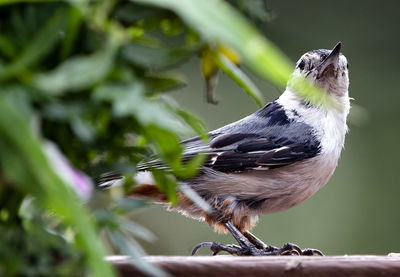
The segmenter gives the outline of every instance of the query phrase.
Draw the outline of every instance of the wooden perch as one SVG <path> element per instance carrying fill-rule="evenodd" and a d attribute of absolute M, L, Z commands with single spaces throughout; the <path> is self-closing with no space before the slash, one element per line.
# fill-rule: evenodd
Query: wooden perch
<path fill-rule="evenodd" d="M 319 257 L 291 256 L 269 257 L 243 257 L 221 256 L 197 256 L 193 257 L 179 256 L 151 256 L 144 258 L 149 262 L 161 268 L 167 272 L 172 276 L 201 276 L 212 277 L 216 276 L 229 277 L 261 276 L 265 277 L 272 276 L 292 276 L 301 277 L 316 276 L 320 277 L 341 276 L 361 277 L 394 276 L 400 276 L 400 255 L 391 255 L 387 256 L 331 256 Z M 130 264 L 128 257 L 120 256 L 115 256 L 106 258 L 115 265 L 121 277 L 135 276 L 146 276 Z"/>

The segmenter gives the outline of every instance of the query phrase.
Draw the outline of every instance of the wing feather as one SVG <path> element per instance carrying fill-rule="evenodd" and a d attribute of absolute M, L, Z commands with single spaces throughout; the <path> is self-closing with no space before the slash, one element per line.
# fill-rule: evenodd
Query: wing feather
<path fill-rule="evenodd" d="M 288 118 L 283 107 L 275 102 L 271 102 L 261 110 L 239 121 L 228 125 L 209 133 L 210 142 L 206 143 L 198 137 L 191 138 L 182 142 L 182 145 L 185 149 L 183 155 L 183 162 L 190 160 L 191 158 L 200 153 L 207 155 L 204 166 L 216 170 L 225 172 L 232 171 L 239 171 L 264 168 L 266 169 L 284 166 L 316 156 L 320 150 L 320 145 L 313 132 L 311 126 Z M 139 170 L 145 170 L 151 168 L 168 168 L 161 160 L 153 160 L 139 164 Z"/>

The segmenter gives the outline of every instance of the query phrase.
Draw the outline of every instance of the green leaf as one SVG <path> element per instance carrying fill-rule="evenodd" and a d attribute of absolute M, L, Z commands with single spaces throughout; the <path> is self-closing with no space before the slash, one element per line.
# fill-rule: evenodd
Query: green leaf
<path fill-rule="evenodd" d="M 90 142 L 94 140 L 95 132 L 94 127 L 87 121 L 78 115 L 76 115 L 71 117 L 71 126 L 75 134 L 84 142 Z"/>
<path fill-rule="evenodd" d="M 273 14 L 268 10 L 267 6 L 266 1 L 262 0 L 255 0 L 249 1 L 243 0 L 239 0 L 238 3 L 239 8 L 247 14 L 248 14 L 251 19 L 255 19 L 263 22 L 272 20 L 273 18 Z"/>
<path fill-rule="evenodd" d="M 115 12 L 114 10 L 114 15 L 116 19 L 120 20 L 125 23 L 129 24 L 133 24 L 139 20 L 157 16 L 164 11 L 162 10 L 151 7 L 139 5 L 134 3 L 124 2 L 124 3 L 116 7 Z"/>
<path fill-rule="evenodd" d="M 58 8 L 53 14 L 47 21 L 44 25 L 33 37 L 20 54 L 16 57 L 14 61 L 8 65 L 4 67 L 0 68 L 0 80 L 4 81 L 17 75 L 22 74 L 30 67 L 37 63 L 49 53 L 51 49 L 55 46 L 58 41 L 60 37 L 60 31 L 62 31 L 64 27 L 65 19 L 64 12 L 65 14 L 65 8 Z"/>
<path fill-rule="evenodd" d="M 155 241 L 156 239 L 155 235 L 146 228 L 125 218 L 120 218 L 119 221 L 119 226 L 126 232 L 128 232 L 134 236 L 138 238 L 142 239 L 146 241 L 151 242 Z"/>
<path fill-rule="evenodd" d="M 144 130 L 144 134 L 150 142 L 151 140 L 156 148 L 159 157 L 170 166 L 173 171 L 178 171 L 182 169 L 181 157 L 182 149 L 178 136 L 174 133 L 170 131 L 163 129 L 156 125 L 152 125 Z"/>
<path fill-rule="evenodd" d="M 189 160 L 188 162 L 184 163 L 183 168 L 177 171 L 174 171 L 174 173 L 178 178 L 183 179 L 187 179 L 196 176 L 204 162 L 206 158 L 206 155 L 198 154 Z"/>
<path fill-rule="evenodd" d="M 136 241 L 120 232 L 116 230 L 112 230 L 108 229 L 107 233 L 112 243 L 121 253 L 130 257 L 129 261 L 136 267 L 140 270 L 145 272 L 151 276 L 161 277 L 165 277 L 169 276 L 163 271 L 154 266 L 149 263 L 145 262 L 142 257 L 145 253 L 144 251 Z"/>
<path fill-rule="evenodd" d="M 176 65 L 184 61 L 194 49 L 189 49 L 185 47 L 167 48 L 160 48 L 147 47 L 142 45 L 136 44 L 130 44 L 123 48 L 122 53 L 125 59 L 136 65 L 155 70 L 159 70 Z"/>
<path fill-rule="evenodd" d="M 52 210 L 63 219 L 65 223 L 69 224 L 75 228 L 78 234 L 78 244 L 87 256 L 87 262 L 91 271 L 94 276 L 114 276 L 111 266 L 103 260 L 105 251 L 96 233 L 94 224 L 85 207 L 81 205 L 76 195 L 72 192 L 70 187 L 64 183 L 50 165 L 43 151 L 38 137 L 34 136 L 25 119 L 16 107 L 4 94 L 0 94 L 0 152 L 2 153 L 0 157 L 0 162 L 7 179 L 13 184 L 17 185 L 19 189 L 36 197 L 42 205 Z"/>
<path fill-rule="evenodd" d="M 3 35 L 0 34 L 0 52 L 5 56 L 9 58 L 14 57 L 16 50 L 12 43 L 8 40 L 7 36 Z"/>
<path fill-rule="evenodd" d="M 168 106 L 187 123 L 205 142 L 208 138 L 208 134 L 204 125 L 203 121 L 195 115 L 181 108 L 173 101 L 169 98 L 164 97 L 163 99 L 166 101 Z"/>
<path fill-rule="evenodd" d="M 247 94 L 252 97 L 259 107 L 261 107 L 264 105 L 264 101 L 262 95 L 256 86 L 246 75 L 243 71 L 228 59 L 222 54 L 218 54 L 217 58 L 218 64 L 222 71 L 228 75 L 232 79 L 240 86 L 244 89 Z"/>
<path fill-rule="evenodd" d="M 50 72 L 37 75 L 33 82 L 37 88 L 49 93 L 58 95 L 68 91 L 77 91 L 88 88 L 103 80 L 113 67 L 115 52 L 116 54 L 117 47 L 110 42 L 106 48 L 87 56 L 74 57 L 69 59 Z"/>
<path fill-rule="evenodd" d="M 208 202 L 204 200 L 201 196 L 188 185 L 186 184 L 179 184 L 179 190 L 184 193 L 187 197 L 195 203 L 204 211 L 209 214 L 213 212 L 213 209 Z"/>
<path fill-rule="evenodd" d="M 61 58 L 64 59 L 71 53 L 74 44 L 77 38 L 78 32 L 81 25 L 83 21 L 82 13 L 81 12 L 78 8 L 74 7 L 70 7 L 68 11 L 67 17 L 68 17 L 66 29 L 65 34 L 65 39 L 64 39 L 61 51 Z"/>
<path fill-rule="evenodd" d="M 189 25 L 194 29 L 198 31 L 211 43 L 221 43 L 231 47 L 238 52 L 248 67 L 262 77 L 268 79 L 274 84 L 280 87 L 284 88 L 291 76 L 293 66 L 280 50 L 276 47 L 266 38 L 237 11 L 226 2 L 221 0 L 206 0 L 198 1 L 176 0 L 132 0 L 141 3 L 150 4 L 161 7 L 171 9 L 181 17 Z M 340 108 L 336 99 L 320 89 L 316 87 L 307 80 L 303 78 L 291 78 L 291 85 L 295 92 L 305 99 L 305 101 L 324 108 Z"/>
<path fill-rule="evenodd" d="M 176 111 L 178 115 L 182 117 L 188 125 L 192 127 L 192 129 L 196 131 L 199 136 L 204 140 L 207 140 L 208 138 L 207 132 L 203 122 L 198 117 L 191 113 L 182 109 L 178 108 Z"/>
<path fill-rule="evenodd" d="M 146 92 L 153 94 L 157 92 L 162 92 L 166 91 L 177 90 L 186 86 L 187 85 L 185 79 L 181 75 L 169 73 L 170 74 L 162 74 L 146 76 L 145 80 L 146 82 Z"/>
<path fill-rule="evenodd" d="M 175 181 L 171 179 L 171 177 L 167 175 L 162 171 L 154 169 L 152 169 L 151 171 L 154 179 L 159 190 L 165 194 L 172 205 L 176 205 L 178 201 L 176 190 L 177 185 Z"/>
<path fill-rule="evenodd" d="M 33 2 L 54 2 L 54 0 L 1 0 L 0 2 L 0 6 L 5 5 L 20 3 Z"/>
<path fill-rule="evenodd" d="M 123 199 L 118 200 L 118 201 L 113 209 L 116 213 L 123 214 L 133 210 L 134 209 L 142 208 L 146 206 L 148 203 L 148 201 L 143 199 L 121 198 Z"/>
<path fill-rule="evenodd" d="M 155 125 L 170 131 L 179 132 L 185 130 L 184 125 L 180 123 L 176 115 L 162 105 L 155 99 L 151 99 L 145 96 L 144 91 L 145 88 L 139 81 L 128 85 L 108 84 L 99 87 L 94 93 L 94 99 L 100 101 L 107 101 L 112 104 L 113 112 L 117 117 L 133 116 L 141 125 L 146 126 Z"/>
<path fill-rule="evenodd" d="M 187 1 L 185 0 L 133 0 L 136 2 L 155 5 L 161 7 L 171 9 L 183 19 L 194 29 L 198 31 L 208 40 L 225 44 L 235 49 L 244 60 L 247 66 L 262 76 L 267 78 L 272 82 L 280 87 L 284 87 L 291 74 L 292 66 L 286 57 L 269 41 L 258 32 L 255 27 L 248 23 L 243 16 L 224 1 L 218 0 Z"/>

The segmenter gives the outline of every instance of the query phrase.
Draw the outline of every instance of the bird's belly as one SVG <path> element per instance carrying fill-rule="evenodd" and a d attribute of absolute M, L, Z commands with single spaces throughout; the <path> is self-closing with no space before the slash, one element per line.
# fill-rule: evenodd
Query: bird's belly
<path fill-rule="evenodd" d="M 337 160 L 327 160 L 322 157 L 318 157 L 298 164 L 293 164 L 284 171 L 275 173 L 266 180 L 265 189 L 262 193 L 266 198 L 266 199 L 258 212 L 265 213 L 271 213 L 286 210 L 303 202 L 308 199 L 318 191 L 323 186 L 328 182 L 334 171 L 337 164 Z M 278 193 L 270 193 L 270 186 L 268 182 L 273 183 L 280 188 Z M 267 195 L 272 195 L 268 199 Z"/>

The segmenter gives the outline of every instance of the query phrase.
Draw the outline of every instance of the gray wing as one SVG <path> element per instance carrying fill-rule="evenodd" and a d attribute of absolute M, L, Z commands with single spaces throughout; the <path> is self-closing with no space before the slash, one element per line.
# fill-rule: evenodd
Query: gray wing
<path fill-rule="evenodd" d="M 197 154 L 201 153 L 207 156 L 204 166 L 218 171 L 227 172 L 249 170 L 270 169 L 287 165 L 306 159 L 314 157 L 320 152 L 320 143 L 316 138 L 312 128 L 308 125 L 288 118 L 282 106 L 275 102 L 272 102 L 255 113 L 239 121 L 228 125 L 209 133 L 210 143 L 204 143 L 200 138 L 196 137 L 183 141 L 182 144 L 185 148 L 183 155 L 183 161 L 188 160 Z M 154 160 L 147 163 L 144 163 L 139 166 L 139 170 L 145 170 L 152 167 L 166 167 L 158 160 Z"/>

